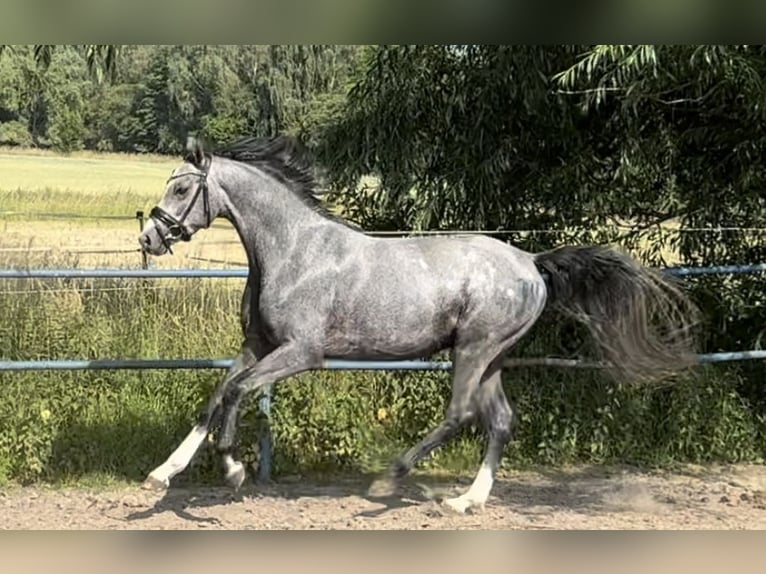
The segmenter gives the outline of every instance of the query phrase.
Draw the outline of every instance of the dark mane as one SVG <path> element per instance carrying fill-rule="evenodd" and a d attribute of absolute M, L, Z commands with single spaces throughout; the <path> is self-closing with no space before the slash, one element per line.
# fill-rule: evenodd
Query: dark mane
<path fill-rule="evenodd" d="M 353 228 L 358 228 L 352 223 L 347 221 L 328 210 L 326 205 L 317 195 L 317 183 L 315 179 L 310 156 L 305 146 L 296 138 L 284 134 L 270 138 L 260 137 L 246 137 L 227 144 L 214 151 L 215 155 L 254 166 L 288 186 L 306 205 L 327 218 Z"/>

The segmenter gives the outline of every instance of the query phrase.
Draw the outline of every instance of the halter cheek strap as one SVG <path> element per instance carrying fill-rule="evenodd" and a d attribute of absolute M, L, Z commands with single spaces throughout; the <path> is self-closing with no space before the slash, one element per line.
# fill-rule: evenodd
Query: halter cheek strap
<path fill-rule="evenodd" d="M 168 212 L 157 206 L 153 207 L 150 213 L 150 218 L 155 221 L 155 225 L 159 236 L 166 249 L 172 254 L 171 244 L 170 239 L 177 240 L 190 241 L 192 234 L 184 224 L 185 220 L 201 194 L 203 199 L 203 205 L 206 223 L 206 227 L 210 225 L 210 215 L 209 194 L 207 182 L 207 171 L 192 173 L 185 173 L 171 176 L 168 181 L 182 177 L 189 176 L 199 177 L 200 181 L 195 192 L 181 216 L 177 218 Z M 167 229 L 166 233 L 162 232 L 161 227 L 156 223 L 162 223 Z"/>

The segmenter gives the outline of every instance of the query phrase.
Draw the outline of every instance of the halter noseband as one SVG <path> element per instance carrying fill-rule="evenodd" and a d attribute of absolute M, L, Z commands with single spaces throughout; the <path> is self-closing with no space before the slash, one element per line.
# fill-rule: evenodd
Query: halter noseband
<path fill-rule="evenodd" d="M 181 216 L 177 218 L 172 215 L 158 206 L 153 207 L 150 213 L 150 218 L 155 221 L 157 232 L 165 248 L 172 254 L 171 243 L 167 240 L 172 239 L 186 241 L 190 241 L 192 235 L 183 223 L 195 204 L 201 192 L 203 199 L 203 205 L 207 226 L 210 226 L 210 216 L 209 195 L 207 181 L 208 170 L 204 170 L 199 172 L 189 172 L 170 176 L 166 182 L 182 177 L 191 176 L 199 178 L 200 182 L 195 192 Z M 163 233 L 158 223 L 159 221 L 167 228 L 167 232 Z"/>

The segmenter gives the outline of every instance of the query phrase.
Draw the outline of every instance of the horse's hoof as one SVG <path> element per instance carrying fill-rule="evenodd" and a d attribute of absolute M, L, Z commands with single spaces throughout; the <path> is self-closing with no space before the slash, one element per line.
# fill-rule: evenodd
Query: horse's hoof
<path fill-rule="evenodd" d="M 395 496 L 398 489 L 398 485 L 396 480 L 390 477 L 376 479 L 369 488 L 367 493 L 369 498 L 386 498 Z"/>
<path fill-rule="evenodd" d="M 142 484 L 142 489 L 157 492 L 165 491 L 169 486 L 169 482 L 167 479 L 163 480 L 157 478 L 151 475 L 149 475 Z"/>
<path fill-rule="evenodd" d="M 462 515 L 469 511 L 482 510 L 484 505 L 466 498 L 460 497 L 444 499 L 442 505 L 452 511 Z"/>
<path fill-rule="evenodd" d="M 241 487 L 244 482 L 246 477 L 246 473 L 244 465 L 240 461 L 235 461 L 230 466 L 226 473 L 225 478 L 230 487 L 237 491 Z"/>

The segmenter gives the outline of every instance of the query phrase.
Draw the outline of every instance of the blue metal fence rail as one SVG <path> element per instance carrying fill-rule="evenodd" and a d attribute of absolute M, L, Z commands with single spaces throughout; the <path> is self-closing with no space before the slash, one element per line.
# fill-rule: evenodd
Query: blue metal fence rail
<path fill-rule="evenodd" d="M 216 359 L 109 359 L 87 360 L 26 360 L 16 361 L 0 360 L 0 371 L 59 370 L 134 370 L 157 369 L 227 369 L 232 366 L 234 360 L 226 357 Z M 321 369 L 334 370 L 448 370 L 452 367 L 450 361 L 430 361 L 426 360 L 408 361 L 361 361 L 328 359 L 323 362 Z"/>
<path fill-rule="evenodd" d="M 246 278 L 248 274 L 248 268 L 226 269 L 114 269 L 106 268 L 84 269 L 41 269 L 0 269 L 0 279 L 65 279 L 122 278 Z"/>
<path fill-rule="evenodd" d="M 110 359 L 82 360 L 78 359 L 10 360 L 0 360 L 0 371 L 92 370 L 131 370 L 226 369 L 230 368 L 234 360 L 230 358 L 202 358 L 200 359 Z M 363 371 L 367 370 L 376 371 L 396 370 L 409 371 L 446 371 L 452 369 L 451 361 L 413 360 L 387 361 L 362 361 L 335 359 L 327 359 L 322 362 L 321 370 Z M 571 359 L 543 358 L 516 358 L 505 361 L 505 367 L 545 366 L 598 368 L 604 365 Z M 766 350 L 756 349 L 754 350 L 697 354 L 698 361 L 703 364 L 766 359 Z"/>
<path fill-rule="evenodd" d="M 112 278 L 245 278 L 248 274 L 248 268 L 220 269 L 118 269 L 105 268 L 85 269 L 42 269 L 0 269 L 0 279 L 12 279 L 35 278 L 41 279 Z M 766 263 L 758 264 L 706 266 L 694 267 L 670 267 L 662 269 L 664 273 L 675 276 L 684 277 L 724 274 L 749 274 L 766 272 Z"/>
<path fill-rule="evenodd" d="M 84 360 L 31 360 L 16 361 L 0 360 L 0 371 L 64 370 L 173 369 L 228 369 L 233 363 L 233 359 L 220 358 L 216 359 L 114 359 Z M 107 278 L 247 278 L 248 269 L 103 269 L 0 269 L 0 279 L 84 279 Z M 330 370 L 418 370 L 441 371 L 452 369 L 450 361 L 355 361 L 328 359 L 323 362 L 322 368 Z M 719 274 L 761 273 L 766 271 L 766 263 L 747 265 L 726 265 L 703 267 L 673 267 L 662 269 L 665 273 L 680 277 L 686 277 Z M 766 359 L 766 350 L 749 350 L 745 351 L 711 353 L 698 355 L 699 363 L 706 363 Z M 567 359 L 511 359 L 506 363 L 513 366 L 534 365 L 538 364 L 557 366 L 600 366 Z M 272 448 L 270 435 L 261 437 L 261 462 L 258 476 L 264 481 L 270 477 Z M 268 387 L 258 402 L 261 410 L 267 418 L 271 409 L 271 393 Z"/>

